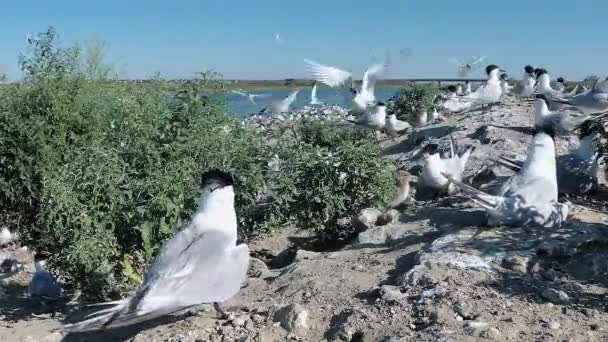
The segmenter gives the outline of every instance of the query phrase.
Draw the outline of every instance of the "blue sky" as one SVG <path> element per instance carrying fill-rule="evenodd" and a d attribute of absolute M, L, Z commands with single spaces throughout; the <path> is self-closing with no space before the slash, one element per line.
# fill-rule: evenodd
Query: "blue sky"
<path fill-rule="evenodd" d="M 17 53 L 25 50 L 26 32 L 41 32 L 52 23 L 60 34 L 62 43 L 67 45 L 93 38 L 103 38 L 108 44 L 108 60 L 117 64 L 125 77 L 136 78 L 149 77 L 158 71 L 166 78 L 188 77 L 198 70 L 213 69 L 223 74 L 225 78 L 264 79 L 298 78 L 306 75 L 303 57 L 349 69 L 359 76 L 374 59 L 382 56 L 388 48 L 395 53 L 403 48 L 412 48 L 413 55 L 392 67 L 390 77 L 455 77 L 455 68 L 446 61 L 450 56 L 465 59 L 471 55 L 488 55 L 488 61 L 502 66 L 514 77 L 519 78 L 525 64 L 547 67 L 554 77 L 580 78 L 589 74 L 608 75 L 608 46 L 604 39 L 608 32 L 605 23 L 608 6 L 607 0 L 505 0 L 501 1 L 481 0 L 397 0 L 381 1 L 327 0 L 283 1 L 275 0 L 165 0 L 117 0 L 94 1 L 72 0 L 20 0 L 3 2 L 0 16 L 0 65 L 14 79 L 20 75 L 16 65 Z M 274 38 L 277 32 L 285 42 L 278 44 Z M 594 33 L 603 41 L 599 44 L 593 43 Z"/>

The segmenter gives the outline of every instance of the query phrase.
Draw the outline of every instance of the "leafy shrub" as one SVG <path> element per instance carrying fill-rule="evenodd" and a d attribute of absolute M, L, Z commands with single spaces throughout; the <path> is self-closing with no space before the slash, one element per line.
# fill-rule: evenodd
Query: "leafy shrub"
<path fill-rule="evenodd" d="M 327 239 L 341 238 L 347 235 L 337 223 L 338 218 L 352 215 L 362 208 L 379 204 L 391 196 L 394 164 L 382 158 L 380 148 L 372 143 L 367 132 L 347 129 L 331 124 L 302 123 L 283 136 L 263 136 L 225 114 L 222 95 L 225 85 L 217 80 L 217 75 L 205 73 L 178 89 L 158 80 L 142 87 L 93 81 L 80 71 L 78 48 L 62 49 L 55 46 L 55 32 L 51 29 L 36 41 L 29 54 L 19 56 L 27 81 L 0 88 L 0 201 L 2 209 L 16 213 L 28 224 L 21 234 L 36 250 L 49 254 L 49 263 L 73 289 L 81 289 L 86 296 L 117 295 L 141 281 L 144 270 L 163 243 L 188 221 L 196 207 L 198 196 L 196 189 L 200 173 L 211 167 L 220 167 L 235 172 L 239 179 L 236 204 L 240 227 L 246 236 L 269 232 L 288 223 L 318 232 Z M 283 162 L 278 172 L 269 167 L 268 161 L 276 154 Z M 265 205 L 259 205 L 264 196 L 272 199 Z"/>
<path fill-rule="evenodd" d="M 430 112 L 434 106 L 434 101 L 439 92 L 437 88 L 431 85 L 413 85 L 412 87 L 402 88 L 389 100 L 389 106 L 386 110 L 390 113 L 395 113 L 399 119 L 411 122 L 414 122 L 417 114 L 424 111 Z"/>
<path fill-rule="evenodd" d="M 381 149 L 373 140 L 370 131 L 347 127 L 338 123 L 326 122 L 304 123 L 295 127 L 296 143 L 287 143 L 283 142 L 274 148 L 277 154 L 284 162 L 280 171 L 281 178 L 273 180 L 276 205 L 281 208 L 279 215 L 286 216 L 300 228 L 317 232 L 323 243 L 342 242 L 352 238 L 354 232 L 351 225 L 341 223 L 340 219 L 352 217 L 364 208 L 383 206 L 394 194 L 395 189 L 394 182 L 395 165 L 390 160 L 383 158 Z"/>

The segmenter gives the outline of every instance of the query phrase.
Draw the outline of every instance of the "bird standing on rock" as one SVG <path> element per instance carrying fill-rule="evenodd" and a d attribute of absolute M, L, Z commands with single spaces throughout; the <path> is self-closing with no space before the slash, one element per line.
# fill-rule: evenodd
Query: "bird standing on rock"
<path fill-rule="evenodd" d="M 566 220 L 568 213 L 568 208 L 566 204 L 558 203 L 558 188 L 557 181 L 554 137 L 555 133 L 552 125 L 548 124 L 536 125 L 534 136 L 528 147 L 527 158 L 520 171 L 504 183 L 497 195 L 491 195 L 466 184 L 447 173 L 442 173 L 452 183 L 462 190 L 464 194 L 485 209 L 488 215 L 488 225 L 504 224 L 511 226 L 526 226 L 559 227 Z"/>
<path fill-rule="evenodd" d="M 558 157 L 556 166 L 558 189 L 559 193 L 581 195 L 594 192 L 599 188 L 598 181 L 599 160 L 601 156 L 600 147 L 601 132 L 603 132 L 603 127 L 593 120 L 587 120 L 580 126 L 579 145 L 575 150 L 570 153 L 562 155 Z M 496 162 L 518 173 L 523 166 L 524 162 L 504 157 L 502 157 Z"/>
<path fill-rule="evenodd" d="M 149 320 L 205 303 L 214 303 L 217 310 L 225 316 L 218 303 L 226 301 L 237 293 L 246 277 L 249 260 L 249 250 L 246 244 L 236 245 L 237 237 L 237 219 L 234 207 L 233 176 L 223 171 L 213 169 L 202 175 L 200 204 L 190 224 L 165 244 L 146 275 L 144 282 L 133 296 L 118 301 L 99 305 L 112 305 L 111 307 L 94 313 L 92 318 L 73 324 L 66 324 L 65 329 L 69 332 L 79 332 L 121 327 Z"/>
<path fill-rule="evenodd" d="M 499 76 L 500 73 L 505 71 L 494 65 L 490 65 L 486 67 L 486 71 L 488 78 L 485 84 L 480 87 L 474 92 L 466 96 L 461 97 L 461 101 L 465 101 L 469 104 L 468 108 L 479 105 L 484 106 L 491 106 L 499 101 L 503 93 Z"/>
<path fill-rule="evenodd" d="M 400 170 L 398 179 L 399 183 L 398 192 L 395 198 L 390 202 L 389 208 L 395 208 L 399 206 L 405 202 L 408 198 L 411 190 L 411 184 L 417 181 L 417 177 L 414 176 Z"/>

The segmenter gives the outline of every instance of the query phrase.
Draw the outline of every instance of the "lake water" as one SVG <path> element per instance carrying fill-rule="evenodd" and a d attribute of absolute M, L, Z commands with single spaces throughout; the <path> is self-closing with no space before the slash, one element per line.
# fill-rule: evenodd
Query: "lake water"
<path fill-rule="evenodd" d="M 250 92 L 256 94 L 268 94 L 272 97 L 266 98 L 258 98 L 255 105 L 251 103 L 247 97 L 232 93 L 228 93 L 226 100 L 229 108 L 234 115 L 238 117 L 245 117 L 253 113 L 257 113 L 267 106 L 269 110 L 271 103 L 274 99 L 287 97 L 292 91 L 288 89 L 280 90 L 263 90 L 251 90 Z M 330 88 L 322 87 L 317 87 L 317 99 L 329 105 L 339 105 L 345 107 L 349 106 L 345 102 L 344 98 L 337 91 Z M 300 88 L 298 95 L 291 107 L 292 110 L 297 110 L 309 104 L 311 99 L 311 88 Z M 375 95 L 377 100 L 385 102 L 397 92 L 399 88 L 395 87 L 382 87 L 376 89 Z"/>

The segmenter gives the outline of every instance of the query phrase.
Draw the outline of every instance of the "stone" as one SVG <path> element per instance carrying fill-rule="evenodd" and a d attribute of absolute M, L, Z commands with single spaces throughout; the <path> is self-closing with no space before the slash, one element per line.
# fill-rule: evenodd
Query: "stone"
<path fill-rule="evenodd" d="M 487 331 L 490 327 L 488 323 L 479 321 L 467 321 L 465 325 L 466 330 L 470 335 L 475 336 L 480 336 L 482 332 L 483 332 Z"/>
<path fill-rule="evenodd" d="M 496 341 L 500 341 L 504 340 L 504 337 L 503 337 L 501 332 L 496 328 L 494 327 L 490 327 L 485 333 L 486 337 L 492 340 Z"/>
<path fill-rule="evenodd" d="M 552 330 L 556 330 L 560 328 L 561 326 L 558 322 L 552 321 L 550 321 L 547 326 L 548 326 L 548 328 Z"/>
<path fill-rule="evenodd" d="M 545 271 L 541 274 L 542 278 L 549 281 L 554 281 L 558 279 L 559 277 L 558 273 L 554 270 L 550 269 Z"/>
<path fill-rule="evenodd" d="M 404 301 L 406 296 L 402 293 L 398 287 L 394 286 L 386 285 L 382 285 L 379 290 L 379 293 L 382 299 L 384 299 L 387 303 L 392 304 L 396 304 L 400 303 Z"/>
<path fill-rule="evenodd" d="M 275 313 L 274 318 L 274 322 L 279 322 L 281 327 L 283 327 L 286 331 L 300 335 L 304 334 L 309 328 L 309 321 L 308 323 L 309 312 L 300 305 L 298 304 L 291 304 L 282 308 Z"/>
<path fill-rule="evenodd" d="M 355 241 L 354 245 L 382 245 L 386 244 L 388 237 L 388 233 L 385 225 L 380 227 L 375 227 L 364 231 L 358 234 L 357 240 Z"/>
<path fill-rule="evenodd" d="M 569 296 L 563 291 L 550 288 L 547 288 L 549 289 L 545 289 L 541 294 L 541 297 L 551 302 L 558 304 L 568 303 L 570 300 Z"/>
<path fill-rule="evenodd" d="M 568 246 L 567 242 L 563 241 L 549 240 L 551 241 L 545 241 L 540 244 L 537 248 L 537 254 L 546 256 L 555 257 L 561 257 L 570 256 L 574 251 Z"/>
<path fill-rule="evenodd" d="M 502 264 L 503 267 L 519 273 L 527 273 L 530 260 L 529 258 L 521 255 L 508 255 L 503 259 Z"/>
<path fill-rule="evenodd" d="M 297 262 L 304 260 L 309 260 L 317 258 L 322 255 L 320 253 L 299 249 L 296 253 L 296 255 L 294 261 Z"/>
<path fill-rule="evenodd" d="M 378 219 L 383 213 L 378 209 L 372 208 L 368 208 L 362 210 L 358 217 L 354 220 L 353 224 L 356 229 L 361 232 L 369 229 L 375 226 Z"/>
<path fill-rule="evenodd" d="M 263 278 L 269 275 L 271 273 L 270 272 L 266 264 L 261 260 L 257 258 L 256 258 L 251 257 L 249 263 L 248 276 L 252 278 Z"/>
<path fill-rule="evenodd" d="M 239 316 L 239 317 L 234 318 L 231 323 L 233 327 L 240 327 L 244 326 L 247 320 L 247 317 L 243 316 Z"/>
<path fill-rule="evenodd" d="M 469 320 L 474 318 L 474 317 L 469 306 L 461 302 L 457 302 L 454 307 L 454 311 L 460 316 L 465 319 Z"/>
<path fill-rule="evenodd" d="M 390 209 L 379 216 L 375 225 L 382 226 L 393 223 L 398 221 L 401 215 L 399 211 L 395 209 Z"/>

